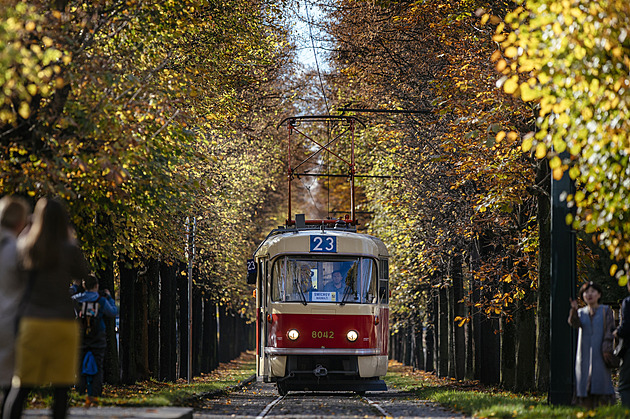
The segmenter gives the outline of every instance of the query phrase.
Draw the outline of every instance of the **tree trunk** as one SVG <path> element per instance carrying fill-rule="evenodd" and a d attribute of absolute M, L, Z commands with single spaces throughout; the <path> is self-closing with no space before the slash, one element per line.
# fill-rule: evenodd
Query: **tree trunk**
<path fill-rule="evenodd" d="M 430 295 L 428 296 L 427 319 L 427 326 L 424 332 L 424 347 L 426 348 L 426 352 L 424 368 L 425 371 L 430 372 L 435 370 L 434 356 L 435 350 L 435 340 L 434 331 L 436 327 L 435 322 L 435 298 Z"/>
<path fill-rule="evenodd" d="M 532 290 L 526 294 L 524 301 L 518 302 L 517 319 L 518 331 L 516 345 L 516 376 L 515 391 L 519 392 L 532 391 L 535 389 L 535 370 L 531 366 L 535 364 L 536 358 L 536 325 L 535 312 L 533 308 L 526 308 L 532 304 L 536 297 Z"/>
<path fill-rule="evenodd" d="M 208 297 L 204 295 L 203 320 L 203 339 L 202 349 L 203 353 L 202 362 L 202 372 L 205 373 L 211 372 L 218 364 L 216 360 L 216 307 Z"/>
<path fill-rule="evenodd" d="M 189 334 L 188 315 L 188 288 L 187 267 L 185 263 L 181 262 L 178 269 L 177 286 L 177 290 L 179 313 L 179 323 L 178 321 L 179 341 L 178 349 L 179 355 L 179 360 L 178 364 L 179 368 L 179 378 L 188 379 L 188 338 Z"/>
<path fill-rule="evenodd" d="M 438 377 L 448 377 L 448 359 L 449 353 L 448 340 L 449 331 L 448 312 L 449 304 L 446 286 L 440 286 L 438 295 L 439 307 L 438 322 L 439 326 L 438 331 Z"/>
<path fill-rule="evenodd" d="M 448 377 L 452 378 L 456 377 L 456 358 L 455 339 L 456 325 L 454 319 L 455 318 L 454 311 L 454 291 L 452 286 L 447 286 L 448 310 L 448 354 L 449 362 Z"/>
<path fill-rule="evenodd" d="M 403 341 L 403 350 L 404 356 L 403 355 L 404 362 L 402 363 L 406 366 L 411 366 L 412 362 L 411 363 L 412 357 L 412 349 L 413 351 L 412 345 L 413 337 L 412 328 L 409 320 L 407 318 L 406 324 L 404 328 Z"/>
<path fill-rule="evenodd" d="M 479 281 L 474 278 L 472 274 L 470 279 L 472 294 L 472 322 L 471 330 L 473 351 L 473 378 L 480 381 L 483 367 L 481 353 L 482 355 L 482 323 L 483 315 L 475 305 L 480 302 L 481 296 L 480 285 Z M 477 250 L 478 248 L 478 242 L 476 239 L 471 246 L 471 271 L 475 271 L 480 256 Z"/>
<path fill-rule="evenodd" d="M 537 195 L 537 217 L 539 233 L 538 283 L 536 322 L 536 334 L 537 338 L 536 349 L 536 386 L 538 391 L 545 392 L 549 390 L 550 370 L 550 324 L 551 262 L 551 220 L 550 183 L 547 178 L 549 171 L 547 159 L 542 159 L 539 163 L 536 175 L 536 184 L 546 192 Z"/>
<path fill-rule="evenodd" d="M 499 320 L 495 318 L 488 318 L 484 316 L 481 322 L 481 342 L 480 346 L 482 351 L 481 356 L 481 368 L 480 381 L 485 384 L 498 384 L 500 381 L 500 343 L 499 324 Z"/>
<path fill-rule="evenodd" d="M 515 389 L 516 371 L 516 359 L 515 361 L 516 347 L 515 342 L 517 333 L 515 320 L 512 316 L 512 312 L 507 310 L 501 317 L 501 362 L 500 375 L 501 385 L 504 389 L 511 390 Z M 519 334 L 520 332 L 520 324 L 519 326 Z"/>
<path fill-rule="evenodd" d="M 160 275 L 161 279 L 160 284 L 160 347 L 160 380 L 167 381 L 175 381 L 177 378 L 177 355 L 176 332 L 176 310 L 177 278 L 176 265 L 174 265 L 163 262 L 160 265 Z"/>
<path fill-rule="evenodd" d="M 417 319 L 416 323 L 414 325 L 414 337 L 415 341 L 414 362 L 414 368 L 421 370 L 425 370 L 425 361 L 423 339 L 423 332 L 424 326 L 421 320 Z"/>
<path fill-rule="evenodd" d="M 453 300 L 454 314 L 455 318 L 466 318 L 466 308 L 463 301 L 464 295 L 462 265 L 462 258 L 460 252 L 451 259 L 451 274 L 453 282 Z M 453 321 L 454 335 L 455 378 L 459 380 L 464 379 L 466 368 L 466 339 L 464 326 L 458 327 L 459 321 Z"/>
<path fill-rule="evenodd" d="M 148 341 L 148 368 L 150 376 L 154 378 L 159 378 L 160 374 L 160 330 L 159 300 L 160 296 L 159 292 L 160 286 L 160 262 L 152 258 L 148 263 L 146 276 L 147 290 L 147 309 L 148 319 L 147 323 L 148 333 L 147 337 Z"/>
<path fill-rule="evenodd" d="M 107 345 L 104 362 L 104 382 L 115 385 L 120 383 L 120 364 L 118 348 L 118 343 L 116 333 L 116 318 L 104 317 L 106 327 Z M 105 262 L 105 267 L 98 272 L 99 286 L 101 290 L 109 290 L 111 294 L 112 298 L 116 299 L 116 289 L 114 281 L 114 276 L 113 261 L 110 260 Z"/>
<path fill-rule="evenodd" d="M 134 295 L 134 286 L 137 276 L 137 268 L 127 268 L 124 262 L 119 262 L 120 280 L 120 314 L 119 327 L 121 374 L 121 379 L 124 384 L 132 384 L 138 381 L 138 373 L 136 367 L 135 354 L 136 356 L 135 346 L 136 342 L 134 338 L 136 334 L 136 324 L 134 320 L 136 307 Z"/>
<path fill-rule="evenodd" d="M 134 346 L 136 366 L 137 380 L 145 380 L 150 378 L 148 357 L 149 351 L 148 324 L 149 320 L 148 315 L 148 268 L 142 275 L 138 275 L 135 283 L 134 292 L 134 302 L 135 306 L 134 311 L 135 315 L 133 319 L 135 323 Z"/>
<path fill-rule="evenodd" d="M 193 288 L 193 324 L 192 328 L 193 332 L 193 342 L 192 340 L 193 348 L 193 377 L 201 374 L 201 365 L 203 353 L 202 342 L 203 326 L 202 317 L 203 311 L 202 294 L 200 288 Z"/>

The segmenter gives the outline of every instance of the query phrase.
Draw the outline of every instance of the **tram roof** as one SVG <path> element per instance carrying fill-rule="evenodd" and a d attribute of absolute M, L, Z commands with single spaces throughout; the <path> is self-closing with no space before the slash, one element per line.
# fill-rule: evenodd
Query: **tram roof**
<path fill-rule="evenodd" d="M 333 228 L 327 229 L 311 228 L 307 229 L 285 228 L 281 228 L 272 231 L 260 245 L 255 253 L 255 257 L 269 256 L 273 257 L 280 254 L 342 255 L 366 255 L 376 257 L 388 257 L 389 254 L 385 245 L 379 238 L 369 235 L 357 232 L 352 229 L 344 229 L 338 230 Z M 337 251 L 329 253 L 311 252 L 310 250 L 311 236 L 336 237 L 337 245 Z"/>

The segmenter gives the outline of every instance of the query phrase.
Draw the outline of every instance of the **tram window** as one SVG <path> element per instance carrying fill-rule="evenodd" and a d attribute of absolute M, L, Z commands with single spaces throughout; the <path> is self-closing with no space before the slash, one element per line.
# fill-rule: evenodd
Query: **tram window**
<path fill-rule="evenodd" d="M 379 282 L 379 296 L 381 304 L 385 304 L 387 303 L 389 298 L 388 285 L 388 281 L 383 279 L 382 278 Z"/>
<path fill-rule="evenodd" d="M 272 301 L 311 303 L 376 303 L 377 283 L 377 272 L 376 265 L 372 259 L 359 257 L 351 258 L 341 258 L 326 260 L 284 256 L 275 260 L 272 271 L 272 293 Z"/>

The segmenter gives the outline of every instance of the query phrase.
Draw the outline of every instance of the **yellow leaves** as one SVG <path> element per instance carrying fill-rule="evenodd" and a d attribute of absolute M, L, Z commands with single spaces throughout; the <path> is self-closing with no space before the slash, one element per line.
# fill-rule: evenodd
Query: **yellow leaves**
<path fill-rule="evenodd" d="M 23 119 L 27 119 L 30 115 L 31 111 L 29 104 L 25 102 L 21 102 L 19 106 L 18 113 Z"/>
<path fill-rule="evenodd" d="M 557 156 L 555 156 L 550 160 L 549 165 L 552 170 L 553 170 L 561 167 L 562 163 L 561 159 Z"/>
<path fill-rule="evenodd" d="M 503 90 L 508 94 L 514 94 L 518 88 L 519 87 L 518 80 L 518 76 L 514 76 L 510 77 L 503 85 Z"/>
<path fill-rule="evenodd" d="M 545 143 L 539 142 L 536 146 L 536 150 L 535 155 L 537 159 L 541 159 L 545 157 L 547 154 L 547 147 Z"/>
<path fill-rule="evenodd" d="M 552 173 L 554 180 L 556 180 L 558 181 L 562 179 L 564 172 L 561 166 L 560 168 L 554 169 Z"/>
<path fill-rule="evenodd" d="M 574 201 L 579 204 L 583 199 L 584 201 L 585 196 L 584 192 L 582 190 L 578 190 L 575 194 L 574 197 Z"/>
<path fill-rule="evenodd" d="M 504 55 L 509 58 L 513 58 L 517 56 L 518 55 L 518 51 L 516 47 L 512 46 L 510 46 L 505 50 Z"/>
<path fill-rule="evenodd" d="M 454 318 L 454 322 L 457 323 L 458 323 L 458 327 L 461 327 L 470 322 L 470 318 L 468 317 L 457 316 Z"/>
<path fill-rule="evenodd" d="M 556 21 L 553 25 L 552 28 L 553 31 L 556 36 L 557 36 L 561 35 L 563 31 L 562 27 L 559 22 Z"/>
<path fill-rule="evenodd" d="M 593 116 L 593 111 L 590 107 L 586 106 L 581 109 L 581 115 L 584 121 L 584 122 L 588 122 Z"/>
<path fill-rule="evenodd" d="M 524 138 L 521 146 L 521 150 L 524 152 L 526 152 L 530 151 L 533 145 L 534 138 L 532 137 L 534 136 L 528 136 Z"/>
<path fill-rule="evenodd" d="M 526 102 L 535 100 L 539 98 L 539 94 L 537 90 L 531 88 L 528 83 L 523 83 L 520 85 L 520 89 L 521 99 Z"/>

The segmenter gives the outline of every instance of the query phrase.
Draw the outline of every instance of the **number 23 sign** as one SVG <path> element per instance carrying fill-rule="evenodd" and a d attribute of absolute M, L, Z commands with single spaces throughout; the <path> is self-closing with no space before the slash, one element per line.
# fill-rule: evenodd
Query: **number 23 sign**
<path fill-rule="evenodd" d="M 337 252 L 336 245 L 336 236 L 310 236 L 310 252 L 314 252 L 335 253 Z"/>

